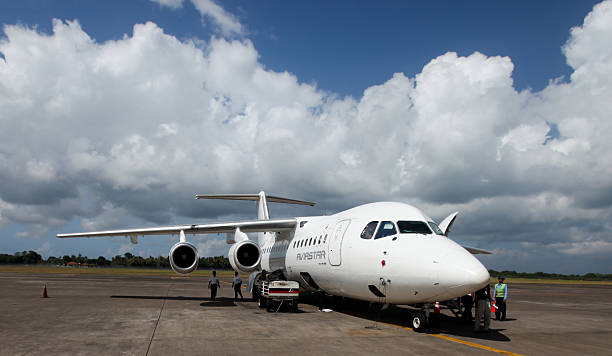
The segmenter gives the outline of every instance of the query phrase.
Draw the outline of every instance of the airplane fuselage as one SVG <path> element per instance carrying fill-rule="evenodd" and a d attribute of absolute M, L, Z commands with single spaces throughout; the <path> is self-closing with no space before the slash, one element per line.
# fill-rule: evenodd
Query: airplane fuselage
<path fill-rule="evenodd" d="M 287 233 L 265 233 L 260 238 L 262 253 L 261 267 L 267 271 L 282 270 L 287 279 L 299 281 L 304 288 L 313 290 L 319 288 L 330 294 L 371 301 L 395 304 L 407 304 L 446 300 L 458 297 L 479 289 L 489 281 L 489 274 L 485 267 L 464 248 L 438 231 L 434 232 L 436 226 L 429 226 L 433 221 L 416 208 L 407 204 L 392 202 L 382 202 L 364 205 L 329 216 L 297 218 L 299 223 L 294 231 Z M 418 225 L 421 229 L 423 224 L 428 228 L 424 233 L 402 232 L 407 226 Z M 377 229 L 368 233 L 368 225 Z"/>

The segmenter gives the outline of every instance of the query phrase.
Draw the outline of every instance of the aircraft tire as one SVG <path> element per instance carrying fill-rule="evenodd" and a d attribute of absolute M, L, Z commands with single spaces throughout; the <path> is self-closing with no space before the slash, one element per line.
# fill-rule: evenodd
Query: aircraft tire
<path fill-rule="evenodd" d="M 412 316 L 411 325 L 412 327 L 415 332 L 423 332 L 426 330 L 427 326 L 427 321 L 425 315 L 421 312 L 417 312 Z"/>
<path fill-rule="evenodd" d="M 273 303 L 270 301 L 269 300 L 266 304 L 266 310 L 267 312 L 271 312 L 274 311 L 274 303 Z"/>
<path fill-rule="evenodd" d="M 262 309 L 267 307 L 268 303 L 266 298 L 261 296 L 258 296 L 258 307 Z"/>

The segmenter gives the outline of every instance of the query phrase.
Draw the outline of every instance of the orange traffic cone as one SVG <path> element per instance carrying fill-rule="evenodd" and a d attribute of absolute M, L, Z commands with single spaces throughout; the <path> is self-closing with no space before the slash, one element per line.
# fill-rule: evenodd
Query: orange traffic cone
<path fill-rule="evenodd" d="M 434 313 L 436 314 L 440 314 L 440 306 L 439 302 L 436 301 L 435 304 L 434 309 Z"/>
<path fill-rule="evenodd" d="M 46 284 L 45 284 L 43 289 L 41 298 L 48 298 L 47 289 Z"/>
<path fill-rule="evenodd" d="M 492 302 L 491 307 L 491 313 L 495 313 L 496 311 L 497 306 L 496 306 L 495 302 Z"/>

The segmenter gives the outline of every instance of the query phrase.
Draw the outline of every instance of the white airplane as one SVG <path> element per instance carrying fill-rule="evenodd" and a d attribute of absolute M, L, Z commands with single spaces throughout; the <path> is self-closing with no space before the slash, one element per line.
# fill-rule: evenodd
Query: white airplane
<path fill-rule="evenodd" d="M 269 218 L 267 202 L 310 205 L 315 203 L 272 196 L 267 196 L 263 191 L 258 194 L 196 195 L 196 199 L 220 199 L 257 201 L 258 220 L 222 223 L 188 225 L 64 234 L 57 234 L 58 238 L 110 236 L 127 236 L 136 244 L 138 236 L 153 235 L 180 235 L 180 241 L 171 247 L 169 254 L 170 265 L 176 273 L 188 274 L 197 269 L 198 255 L 197 248 L 186 240 L 186 234 L 202 234 L 227 233 L 227 243 L 232 245 L 229 251 L 229 260 L 235 271 L 252 272 L 248 286 L 264 270 L 271 272 L 276 271 L 288 280 L 298 281 L 305 290 L 323 289 L 327 294 L 386 304 L 424 304 L 423 311 L 416 314 L 413 326 L 420 330 L 427 324 L 430 305 L 436 301 L 446 301 L 468 294 L 485 286 L 490 278 L 488 271 L 472 254 L 489 253 L 483 250 L 461 246 L 446 236 L 458 213 L 452 213 L 438 225 L 416 207 L 398 202 L 380 202 L 362 205 L 333 215 L 274 219 Z M 258 241 L 251 240 L 247 233 L 258 233 Z"/>

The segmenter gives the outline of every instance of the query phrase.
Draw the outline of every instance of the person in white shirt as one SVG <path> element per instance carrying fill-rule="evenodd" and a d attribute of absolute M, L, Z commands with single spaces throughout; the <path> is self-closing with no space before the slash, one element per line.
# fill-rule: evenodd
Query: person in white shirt
<path fill-rule="evenodd" d="M 216 299 L 217 289 L 221 287 L 220 286 L 219 280 L 216 276 L 216 271 L 212 271 L 212 276 L 209 278 L 208 287 L 211 291 L 211 296 L 210 298 L 212 302 Z"/>
<path fill-rule="evenodd" d="M 241 290 L 241 286 L 243 281 L 241 277 L 239 276 L 238 272 L 235 272 L 235 275 L 233 279 L 232 286 L 234 289 L 234 299 L 236 302 L 238 294 L 240 295 L 241 300 L 243 300 L 243 296 Z"/>

